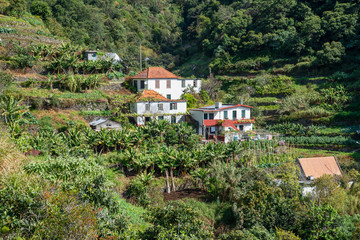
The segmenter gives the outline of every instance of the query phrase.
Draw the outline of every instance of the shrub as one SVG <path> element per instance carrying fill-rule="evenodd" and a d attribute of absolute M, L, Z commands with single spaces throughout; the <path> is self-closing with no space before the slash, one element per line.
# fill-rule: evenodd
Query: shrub
<path fill-rule="evenodd" d="M 12 84 L 14 80 L 11 74 L 6 73 L 2 71 L 0 71 L 0 95 Z"/>

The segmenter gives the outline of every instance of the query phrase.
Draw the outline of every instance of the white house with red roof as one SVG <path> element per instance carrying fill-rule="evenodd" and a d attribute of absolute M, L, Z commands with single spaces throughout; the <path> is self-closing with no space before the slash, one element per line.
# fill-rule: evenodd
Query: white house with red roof
<path fill-rule="evenodd" d="M 223 104 L 218 102 L 213 105 L 199 108 L 197 109 L 193 109 L 189 111 L 193 119 L 198 122 L 197 130 L 198 134 L 202 135 L 206 137 L 206 139 L 211 139 L 216 138 L 220 134 L 227 131 L 231 131 L 244 132 L 252 130 L 252 124 L 255 123 L 255 118 L 251 118 L 251 106 L 244 105 L 240 104 Z"/>
<path fill-rule="evenodd" d="M 184 121 L 187 110 L 187 104 L 186 100 L 174 100 L 168 99 L 153 90 L 144 90 L 138 97 L 136 101 L 132 103 L 130 108 L 131 112 L 136 114 L 135 121 L 137 125 L 143 125 L 147 122 L 153 120 L 166 120 L 170 123 L 176 123 Z"/>
<path fill-rule="evenodd" d="M 131 78 L 132 85 L 140 92 L 144 90 L 153 90 L 157 92 L 163 96 L 169 99 L 180 99 L 181 95 L 183 94 L 184 90 L 190 87 L 197 93 L 200 91 L 201 85 L 201 79 L 184 79 L 172 73 L 161 67 L 149 67 Z"/>

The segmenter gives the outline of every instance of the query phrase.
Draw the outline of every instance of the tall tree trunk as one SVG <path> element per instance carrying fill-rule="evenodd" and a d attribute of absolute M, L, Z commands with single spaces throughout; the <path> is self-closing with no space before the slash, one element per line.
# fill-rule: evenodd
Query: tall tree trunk
<path fill-rule="evenodd" d="M 169 173 L 167 168 L 165 169 L 166 179 L 166 192 L 169 193 L 170 193 L 170 189 L 169 178 Z"/>
<path fill-rule="evenodd" d="M 176 190 L 176 188 L 173 175 L 173 168 L 170 168 L 170 172 L 172 185 L 172 191 L 175 192 Z"/>

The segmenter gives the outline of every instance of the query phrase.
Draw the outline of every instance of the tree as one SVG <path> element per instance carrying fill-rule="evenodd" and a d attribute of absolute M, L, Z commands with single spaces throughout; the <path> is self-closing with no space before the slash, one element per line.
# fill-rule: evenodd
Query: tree
<path fill-rule="evenodd" d="M 345 49 L 342 44 L 341 42 L 336 42 L 334 41 L 330 43 L 328 42 L 324 43 L 322 50 L 320 50 L 317 52 L 317 56 L 320 64 L 323 65 L 329 64 L 333 64 L 341 62 L 343 57 L 345 54 Z"/>
<path fill-rule="evenodd" d="M 52 16 L 52 13 L 50 8 L 48 4 L 49 3 L 47 3 L 43 1 L 33 1 L 31 4 L 30 10 L 33 15 L 35 15 L 39 16 L 44 20 L 46 20 Z"/>
<path fill-rule="evenodd" d="M 7 15 L 14 16 L 18 18 L 22 17 L 25 14 L 27 6 L 27 1 L 25 0 L 10 0 L 9 5 L 5 10 L 5 12 Z"/>

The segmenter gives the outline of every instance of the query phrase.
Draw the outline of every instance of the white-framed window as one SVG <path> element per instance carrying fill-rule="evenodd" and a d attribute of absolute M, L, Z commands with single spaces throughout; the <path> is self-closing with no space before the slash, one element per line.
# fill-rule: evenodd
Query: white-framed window
<path fill-rule="evenodd" d="M 206 113 L 204 113 L 204 120 L 207 120 L 208 118 L 208 114 Z"/>
<path fill-rule="evenodd" d="M 193 83 L 193 84 L 196 89 L 197 85 L 197 80 L 194 80 Z"/>
<path fill-rule="evenodd" d="M 174 123 L 176 123 L 176 116 L 171 116 L 171 121 L 172 125 Z"/>
<path fill-rule="evenodd" d="M 146 81 L 142 80 L 140 82 L 140 89 L 145 89 L 145 82 Z"/>
<path fill-rule="evenodd" d="M 158 110 L 162 111 L 163 109 L 163 105 L 164 104 L 160 103 L 158 105 Z"/>
<path fill-rule="evenodd" d="M 242 118 L 245 118 L 246 114 L 246 110 L 242 110 L 241 113 Z"/>
<path fill-rule="evenodd" d="M 171 99 L 171 94 L 168 94 L 166 95 L 167 99 Z"/>
<path fill-rule="evenodd" d="M 167 80 L 166 84 L 167 88 L 171 88 L 171 80 Z"/>
<path fill-rule="evenodd" d="M 214 113 L 209 113 L 209 119 L 214 119 Z"/>
<path fill-rule="evenodd" d="M 182 81 L 182 88 L 185 88 L 186 86 L 186 80 L 184 78 Z"/>
<path fill-rule="evenodd" d="M 170 110 L 177 110 L 177 103 L 170 103 Z"/>
<path fill-rule="evenodd" d="M 155 88 L 158 89 L 160 88 L 160 80 L 155 80 Z"/>
<path fill-rule="evenodd" d="M 146 111 L 150 111 L 150 103 L 146 103 L 145 105 L 145 109 Z"/>
<path fill-rule="evenodd" d="M 158 120 L 163 120 L 164 118 L 164 116 L 158 116 Z"/>

